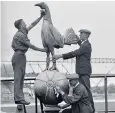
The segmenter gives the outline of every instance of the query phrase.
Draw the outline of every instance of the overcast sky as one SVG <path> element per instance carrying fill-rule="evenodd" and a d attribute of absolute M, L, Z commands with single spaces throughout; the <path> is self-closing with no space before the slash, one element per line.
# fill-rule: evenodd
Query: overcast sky
<path fill-rule="evenodd" d="M 82 28 L 88 29 L 91 31 L 91 35 L 89 39 L 92 45 L 92 57 L 95 58 L 99 57 L 104 58 L 108 57 L 111 58 L 115 58 L 115 6 L 115 2 L 98 2 L 100 1 L 94 2 L 82 2 L 84 1 L 78 2 L 79 1 L 73 2 L 63 2 L 57 1 L 59 2 L 52 2 L 54 1 L 48 2 L 49 1 L 46 2 L 50 8 L 52 20 L 54 25 L 58 30 L 63 35 L 68 28 L 72 27 L 79 36 L 79 30 Z M 13 37 L 17 30 L 14 26 L 14 21 L 21 18 L 25 21 L 27 25 L 28 25 L 40 16 L 40 8 L 33 5 L 39 2 L 35 1 L 37 2 L 28 1 L 30 2 L 21 2 L 15 1 L 13 2 L 2 2 L 2 18 L 1 16 L 2 22 L 2 35 L 1 39 L 2 43 L 1 44 L 2 60 L 6 60 L 10 61 L 13 54 L 13 51 L 11 47 L 11 44 Z M 43 20 L 42 20 L 29 32 L 28 36 L 31 41 L 31 43 L 39 47 L 44 47 L 42 46 L 41 35 L 41 28 Z M 34 50 L 29 50 L 27 53 L 27 60 L 45 60 L 46 56 L 45 53 L 38 52 L 32 51 Z M 56 54 L 68 52 L 77 48 L 79 47 L 75 45 L 73 46 L 66 46 L 62 49 L 55 50 Z M 106 65 L 102 68 L 106 68 L 107 72 L 109 69 Z M 98 70 L 98 68 L 93 68 L 93 70 Z M 111 68 L 114 64 L 112 64 Z"/>
<path fill-rule="evenodd" d="M 54 26 L 61 32 L 62 36 L 66 30 L 67 29 L 71 27 L 75 30 L 75 31 L 79 36 L 78 30 L 82 28 L 90 29 L 92 33 L 90 37 L 90 41 L 92 45 L 93 52 L 92 53 L 92 57 L 115 57 L 115 51 L 114 53 L 115 43 L 115 2 L 88 2 L 61 2 L 55 2 L 51 1 L 53 2 L 46 2 L 50 8 L 52 19 Z M 35 7 L 34 4 L 39 2 L 30 2 L 32 1 L 26 2 L 21 2 L 16 1 L 12 2 L 2 2 L 2 59 L 6 53 L 4 51 L 8 50 L 6 51 L 12 52 L 11 47 L 11 43 L 13 36 L 17 30 L 14 26 L 14 21 L 22 17 L 27 24 L 28 25 L 38 17 L 40 16 L 40 9 L 39 7 Z M 42 47 L 41 37 L 40 33 L 41 33 L 42 20 L 41 20 L 36 27 L 31 30 L 28 35 L 32 43 L 36 45 L 37 46 Z M 64 48 L 59 50 L 59 51 L 63 53 L 63 52 L 71 50 L 71 47 L 73 50 L 73 47 L 68 46 Z"/>

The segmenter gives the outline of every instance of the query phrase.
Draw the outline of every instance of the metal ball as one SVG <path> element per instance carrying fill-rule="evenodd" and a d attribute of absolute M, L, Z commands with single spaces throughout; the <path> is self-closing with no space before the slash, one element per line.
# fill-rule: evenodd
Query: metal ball
<path fill-rule="evenodd" d="M 36 79 L 35 81 L 34 90 L 37 97 L 45 104 L 52 105 L 57 104 L 61 102 L 62 102 L 62 97 L 60 94 L 59 96 L 55 89 L 55 86 L 59 86 L 64 92 L 68 94 L 69 90 L 69 83 L 67 79 L 65 74 L 62 73 L 55 70 L 51 71 L 47 70 L 48 71 L 45 71 L 39 74 Z"/>

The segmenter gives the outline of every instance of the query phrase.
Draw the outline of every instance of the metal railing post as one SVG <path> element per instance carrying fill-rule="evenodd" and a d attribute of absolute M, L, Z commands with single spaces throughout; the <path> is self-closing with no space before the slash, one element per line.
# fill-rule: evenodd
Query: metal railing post
<path fill-rule="evenodd" d="M 108 113 L 108 103 L 107 90 L 107 75 L 105 75 L 104 79 L 104 83 L 105 95 L 105 113 Z"/>

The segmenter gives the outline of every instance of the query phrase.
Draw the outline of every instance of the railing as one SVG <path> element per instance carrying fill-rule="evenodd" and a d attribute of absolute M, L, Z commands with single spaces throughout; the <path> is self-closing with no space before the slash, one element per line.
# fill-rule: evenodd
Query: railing
<path fill-rule="evenodd" d="M 108 110 L 108 98 L 107 93 L 108 95 L 107 91 L 108 93 L 107 88 L 107 81 L 109 77 L 115 77 L 115 74 L 103 75 L 97 76 L 92 74 L 91 78 L 104 78 L 104 83 L 105 97 L 105 111 L 98 111 L 99 113 L 104 112 L 106 113 L 110 112 L 114 112 L 115 113 L 115 110 L 113 111 Z M 35 80 L 37 78 L 35 77 L 27 77 L 26 76 L 25 81 Z M 1 79 L 1 82 L 8 81 L 14 81 L 13 77 L 12 79 L 7 80 L 9 79 L 5 80 L 7 79 Z"/>

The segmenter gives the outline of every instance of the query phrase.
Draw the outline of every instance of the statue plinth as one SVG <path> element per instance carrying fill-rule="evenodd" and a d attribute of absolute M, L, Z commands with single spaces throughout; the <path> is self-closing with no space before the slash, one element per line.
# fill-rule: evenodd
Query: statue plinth
<path fill-rule="evenodd" d="M 59 113 L 60 109 L 61 110 L 58 106 L 59 105 L 45 105 L 44 109 L 43 109 L 45 113 Z"/>

